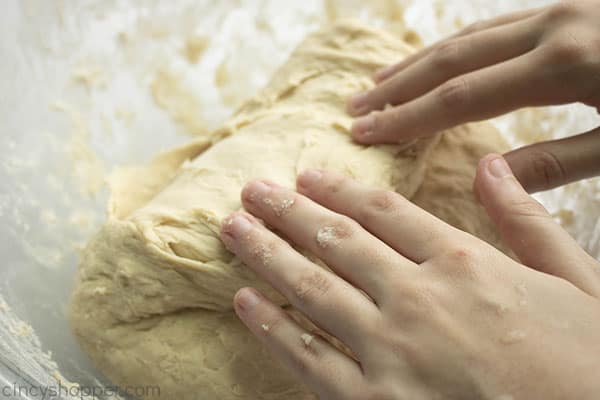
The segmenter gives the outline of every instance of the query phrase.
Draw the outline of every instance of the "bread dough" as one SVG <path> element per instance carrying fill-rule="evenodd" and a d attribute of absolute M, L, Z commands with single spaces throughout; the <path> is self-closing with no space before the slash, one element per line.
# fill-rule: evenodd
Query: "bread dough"
<path fill-rule="evenodd" d="M 438 146 L 439 137 L 415 141 L 409 145 L 364 147 L 353 143 L 348 133 L 352 121 L 345 111 L 345 98 L 372 85 L 370 75 L 377 68 L 397 61 L 410 52 L 410 48 L 387 33 L 348 23 L 341 23 L 312 35 L 305 40 L 262 92 L 246 102 L 222 128 L 206 138 L 158 156 L 150 165 L 122 170 L 111 179 L 112 193 L 107 223 L 88 245 L 82 257 L 69 313 L 74 333 L 95 364 L 110 380 L 123 387 L 160 385 L 162 399 L 310 399 L 317 398 L 287 373 L 240 323 L 231 308 L 234 293 L 243 286 L 255 286 L 286 308 L 286 300 L 261 281 L 223 246 L 218 237 L 221 219 L 240 207 L 240 190 L 247 181 L 261 176 L 293 189 L 297 173 L 311 167 L 339 171 L 367 184 L 396 191 L 409 198 L 414 197 L 429 210 L 499 245 L 490 223 L 479 211 L 470 189 L 477 158 L 504 145 L 494 129 L 477 124 L 447 132 Z M 474 131 L 481 128 L 486 135 Z"/>
<path fill-rule="evenodd" d="M 451 225 L 485 240 L 508 255 L 513 256 L 512 251 L 502 242 L 494 225 L 489 219 L 484 209 L 476 199 L 472 188 L 478 163 L 481 158 L 490 153 L 503 153 L 509 150 L 508 144 L 496 129 L 490 123 L 479 123 L 460 126 L 444 133 L 427 162 L 427 170 L 425 178 L 422 184 L 411 200 L 413 202 Z"/>

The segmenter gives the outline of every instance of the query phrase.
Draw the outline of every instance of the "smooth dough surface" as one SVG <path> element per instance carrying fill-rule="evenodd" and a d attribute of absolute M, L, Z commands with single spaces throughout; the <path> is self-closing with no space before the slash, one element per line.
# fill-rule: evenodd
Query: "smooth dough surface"
<path fill-rule="evenodd" d="M 505 150 L 506 146 L 496 130 L 485 124 L 468 125 L 451 130 L 436 138 L 419 140 L 403 146 L 358 146 L 348 136 L 352 121 L 345 111 L 345 98 L 372 85 L 370 76 L 376 68 L 395 62 L 410 53 L 410 48 L 389 34 L 352 23 L 341 23 L 311 35 L 304 41 L 261 93 L 246 102 L 222 128 L 206 138 L 160 155 L 147 166 L 124 169 L 113 176 L 108 222 L 87 246 L 82 258 L 69 312 L 74 333 L 99 369 L 112 381 L 121 386 L 160 385 L 162 399 L 315 399 L 314 395 L 284 370 L 243 326 L 232 311 L 232 297 L 242 286 L 255 286 L 286 308 L 286 300 L 262 282 L 223 246 L 218 238 L 221 220 L 231 212 L 241 208 L 239 193 L 245 182 L 260 176 L 293 189 L 297 174 L 310 167 L 338 171 L 370 185 L 399 192 L 436 215 L 502 248 L 493 228 L 474 199 L 471 187 L 477 160 L 488 152 Z"/>

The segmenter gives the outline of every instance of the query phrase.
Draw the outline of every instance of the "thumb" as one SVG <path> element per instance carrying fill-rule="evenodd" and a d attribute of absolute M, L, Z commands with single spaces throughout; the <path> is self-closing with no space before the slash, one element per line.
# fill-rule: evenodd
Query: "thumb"
<path fill-rule="evenodd" d="M 498 228 L 502 237 L 515 253 L 523 264 L 535 269 L 567 280 L 593 296 L 600 297 L 600 269 L 597 262 L 582 249 L 571 236 L 556 223 L 541 204 L 529 196 L 515 177 L 506 161 L 501 155 L 490 154 L 480 160 L 475 181 L 475 189 L 481 202 L 489 215 Z"/>

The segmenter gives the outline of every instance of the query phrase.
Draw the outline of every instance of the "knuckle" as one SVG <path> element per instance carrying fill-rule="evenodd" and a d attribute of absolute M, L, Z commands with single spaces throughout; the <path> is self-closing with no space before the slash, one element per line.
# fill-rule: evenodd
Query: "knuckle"
<path fill-rule="evenodd" d="M 330 194 L 335 194 L 339 192 L 347 183 L 347 178 L 342 175 L 338 175 L 326 174 L 326 180 L 324 184 L 325 191 Z"/>
<path fill-rule="evenodd" d="M 588 56 L 588 50 L 585 45 L 576 34 L 570 33 L 566 33 L 562 35 L 561 39 L 554 41 L 549 49 L 549 55 L 552 60 L 558 63 L 565 64 L 578 64 L 584 62 Z"/>
<path fill-rule="evenodd" d="M 268 331 L 263 328 L 259 330 L 266 334 L 273 335 L 277 336 L 282 329 L 282 328 L 288 320 L 284 314 L 280 313 L 276 313 L 273 315 L 264 322 L 264 325 L 268 327 Z"/>
<path fill-rule="evenodd" d="M 390 110 L 374 111 L 371 113 L 373 117 L 373 122 L 372 131 L 377 133 L 384 132 L 393 131 L 397 123 L 395 116 L 394 108 Z"/>
<path fill-rule="evenodd" d="M 403 310 L 404 320 L 406 322 L 411 321 L 420 321 L 428 318 L 438 310 L 438 295 L 437 290 L 433 284 L 423 283 L 414 283 L 405 285 L 402 289 L 402 296 L 403 300 L 401 306 Z"/>
<path fill-rule="evenodd" d="M 362 221 L 369 221 L 383 214 L 388 214 L 394 212 L 398 207 L 398 200 L 399 195 L 393 192 L 384 190 L 377 190 L 367 194 L 364 205 L 360 207 L 359 214 Z"/>
<path fill-rule="evenodd" d="M 445 69 L 454 69 L 458 65 L 460 65 L 461 61 L 462 48 L 463 48 L 461 41 L 454 39 L 443 42 L 438 45 L 433 52 L 432 57 L 432 61 L 436 68 Z"/>
<path fill-rule="evenodd" d="M 511 211 L 510 216 L 513 218 L 544 218 L 548 216 L 547 212 L 543 206 L 538 202 L 527 195 L 527 199 L 519 201 L 513 201 L 508 205 Z"/>
<path fill-rule="evenodd" d="M 359 227 L 358 223 L 350 218 L 345 216 L 339 216 L 333 219 L 329 219 L 324 222 L 316 233 L 316 244 L 322 249 L 326 249 L 331 246 L 336 246 L 345 240 L 353 236 L 358 231 Z"/>
<path fill-rule="evenodd" d="M 571 1 L 563 0 L 550 7 L 548 10 L 548 16 L 552 21 L 561 20 L 572 17 L 579 14 L 580 8 L 577 1 Z"/>
<path fill-rule="evenodd" d="M 374 88 L 371 93 L 372 98 L 372 102 L 375 108 L 380 109 L 385 109 L 392 105 L 397 103 L 398 99 L 399 91 L 399 85 L 402 81 L 398 75 L 394 75 L 379 85 Z"/>
<path fill-rule="evenodd" d="M 397 140 L 398 132 L 407 124 L 406 121 L 412 121 L 413 118 L 410 114 L 409 108 L 400 106 L 387 110 L 373 112 L 374 120 L 373 130 L 379 137 Z"/>
<path fill-rule="evenodd" d="M 436 269 L 444 271 L 442 272 L 449 276 L 459 277 L 462 279 L 475 280 L 480 277 L 480 268 L 477 267 L 485 260 L 481 250 L 474 246 L 470 247 L 455 247 L 442 254 L 442 256 L 436 263 Z"/>
<path fill-rule="evenodd" d="M 478 249 L 471 247 L 463 247 L 456 247 L 452 248 L 446 253 L 446 257 L 451 261 L 464 264 L 471 265 L 475 263 L 480 260 L 481 256 L 480 252 Z"/>
<path fill-rule="evenodd" d="M 404 360 L 413 361 L 416 357 L 411 357 L 422 349 L 414 340 L 410 340 L 409 335 L 380 335 L 382 336 L 379 340 L 387 350 L 388 348 L 391 356 L 398 360 Z M 395 327 L 390 328 L 395 330 Z"/>
<path fill-rule="evenodd" d="M 527 219 L 543 219 L 550 218 L 544 207 L 538 202 L 527 195 L 527 198 L 520 200 L 514 200 L 506 205 L 508 212 L 504 213 L 499 219 L 498 224 L 500 229 L 510 232 L 511 231 L 518 231 Z"/>
<path fill-rule="evenodd" d="M 294 293 L 299 302 L 303 304 L 315 304 L 321 301 L 322 299 L 327 298 L 332 286 L 332 282 L 329 276 L 323 271 L 316 270 L 305 273 L 294 286 Z"/>
<path fill-rule="evenodd" d="M 265 239 L 260 241 L 255 241 L 253 244 L 249 245 L 248 252 L 249 257 L 254 264 L 268 265 L 270 263 L 271 259 L 279 244 L 275 241 L 271 239 Z"/>
<path fill-rule="evenodd" d="M 356 256 L 363 260 L 363 265 L 367 266 L 372 265 L 381 265 L 394 266 L 398 265 L 397 253 L 393 251 L 389 252 L 374 248 L 373 246 L 367 246 L 360 249 L 356 249 Z"/>
<path fill-rule="evenodd" d="M 437 93 L 440 103 L 445 109 L 450 110 L 464 108 L 469 103 L 471 95 L 470 85 L 466 78 L 461 77 L 450 80 L 440 86 Z"/>
<path fill-rule="evenodd" d="M 566 171 L 559 158 L 550 151 L 541 149 L 532 152 L 529 156 L 531 161 L 532 172 L 536 180 L 536 186 L 540 186 L 544 189 L 547 189 L 558 186 L 566 182 Z"/>

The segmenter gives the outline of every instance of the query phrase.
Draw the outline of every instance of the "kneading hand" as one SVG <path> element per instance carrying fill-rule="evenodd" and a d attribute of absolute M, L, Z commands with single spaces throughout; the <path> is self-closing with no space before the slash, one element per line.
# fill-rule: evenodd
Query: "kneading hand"
<path fill-rule="evenodd" d="M 419 52 L 400 63 L 381 70 L 373 76 L 378 86 L 367 92 L 358 94 L 347 101 L 349 112 L 355 116 L 362 116 L 353 125 L 353 136 L 361 143 L 391 143 L 428 135 L 465 122 L 487 119 L 526 106 L 538 106 L 581 102 L 600 109 L 600 0 L 562 2 L 548 7 L 520 12 L 477 23 L 449 38 Z M 529 192 L 547 189 L 573 181 L 600 174 L 600 128 L 583 134 L 566 139 L 529 146 L 507 154 L 506 158 L 519 180 Z"/>
<path fill-rule="evenodd" d="M 244 207 L 252 214 L 236 212 L 224 221 L 222 235 L 223 242 L 253 270 L 269 282 L 317 326 L 342 341 L 351 351 L 352 357 L 321 337 L 305 330 L 283 310 L 252 288 L 241 289 L 234 298 L 235 310 L 248 328 L 323 399 L 446 399 L 532 400 L 597 399 L 600 392 L 600 267 L 521 187 L 500 155 L 491 155 L 481 161 L 476 182 L 479 198 L 522 263 L 513 260 L 482 241 L 439 220 L 397 194 L 365 187 L 341 175 L 311 170 L 301 175 L 297 183 L 298 193 L 264 181 L 248 183 L 242 194 Z M 285 241 L 264 227 L 258 217 L 294 243 L 316 255 L 331 268 L 334 274 L 309 261 Z"/>

